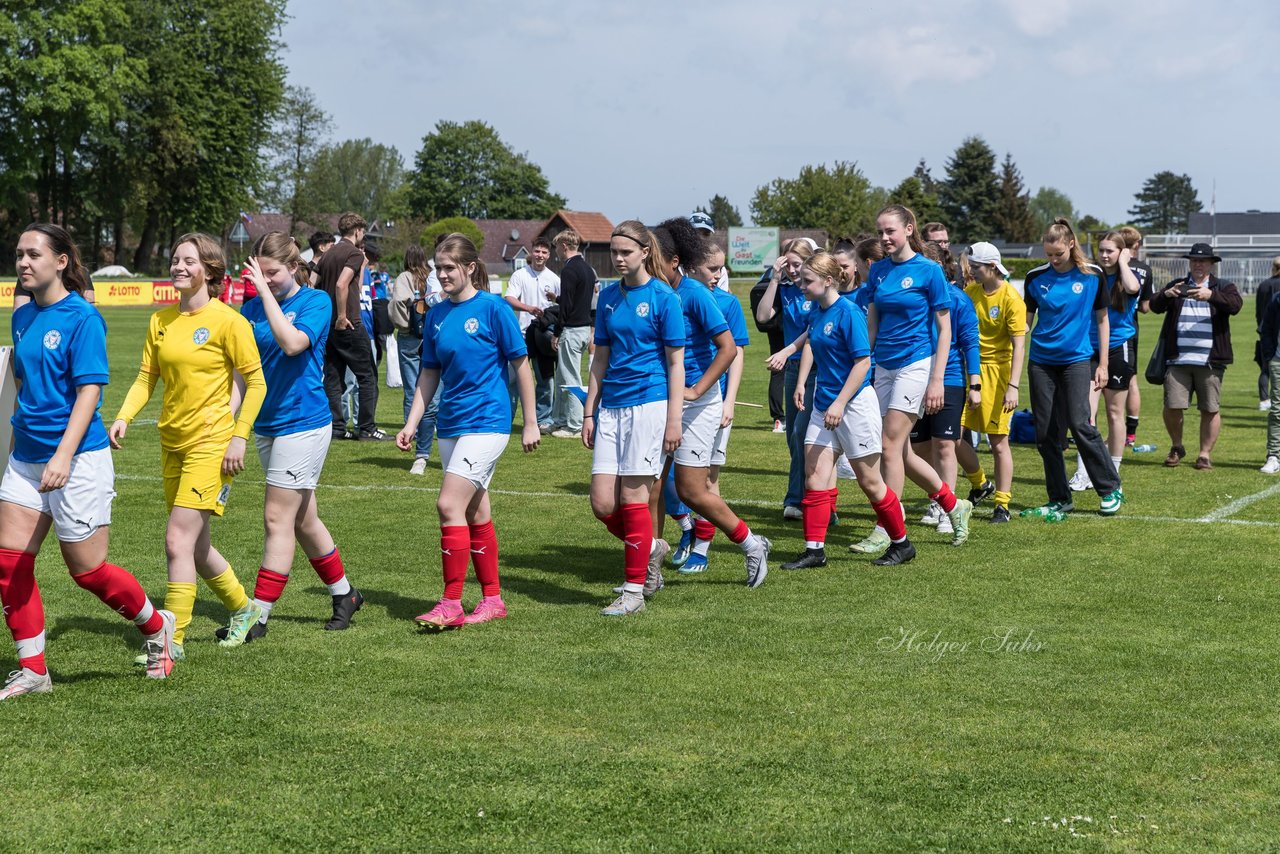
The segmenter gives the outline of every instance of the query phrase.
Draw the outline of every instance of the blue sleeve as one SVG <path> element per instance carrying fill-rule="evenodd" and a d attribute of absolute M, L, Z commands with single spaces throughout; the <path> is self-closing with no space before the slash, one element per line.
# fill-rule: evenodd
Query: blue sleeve
<path fill-rule="evenodd" d="M 750 341 L 749 334 L 741 306 L 736 299 L 731 303 L 726 302 L 725 318 L 732 336 L 736 345 L 744 347 L 749 345 Z"/>
<path fill-rule="evenodd" d="M 952 302 L 949 290 L 951 286 L 945 280 L 941 268 L 931 262 L 929 266 L 930 270 L 928 278 L 928 298 L 931 311 L 935 312 L 952 309 Z"/>
<path fill-rule="evenodd" d="M 491 313 L 495 318 L 495 331 L 500 353 L 509 361 L 527 355 L 527 346 L 521 333 L 514 313 L 505 302 L 501 301 L 500 306 L 496 301 Z"/>
<path fill-rule="evenodd" d="M 962 299 L 956 301 L 956 325 L 957 335 L 965 369 L 967 374 L 980 374 L 980 363 L 979 332 L 976 311 L 969 299 L 962 293 Z"/>
<path fill-rule="evenodd" d="M 441 365 L 437 353 L 434 327 L 431 321 L 432 317 L 438 313 L 434 308 L 424 316 L 422 345 L 421 346 L 421 367 L 440 371 Z"/>
<path fill-rule="evenodd" d="M 69 354 L 72 378 L 76 387 L 91 384 L 106 385 L 109 381 L 109 369 L 107 359 L 105 322 L 99 312 L 91 310 L 80 322 L 72 338 Z"/>
<path fill-rule="evenodd" d="M 727 322 L 723 313 L 710 293 L 706 288 L 700 285 L 695 292 L 700 295 L 693 301 L 692 312 L 699 325 L 704 331 L 708 338 L 712 338 L 728 330 Z"/>
<path fill-rule="evenodd" d="M 597 301 L 597 308 L 595 320 L 594 340 L 595 346 L 613 346 L 606 325 L 607 303 L 602 299 Z"/>
<path fill-rule="evenodd" d="M 655 300 L 661 307 L 658 332 L 664 346 L 674 348 L 681 348 L 685 346 L 686 334 L 684 319 L 681 302 L 674 292 L 667 291 L 656 294 Z"/>
<path fill-rule="evenodd" d="M 10 340 L 14 342 L 13 352 L 10 357 L 16 379 L 20 381 L 24 381 L 21 361 L 17 357 L 17 331 L 20 327 L 25 331 L 26 324 L 23 319 L 27 313 L 24 306 L 13 313 L 11 317 L 11 331 Z"/>
<path fill-rule="evenodd" d="M 850 354 L 856 359 L 870 356 L 871 351 L 868 330 L 864 314 L 859 310 L 846 312 L 847 319 L 844 323 L 849 344 Z"/>
<path fill-rule="evenodd" d="M 308 299 L 302 309 L 294 318 L 293 325 L 305 334 L 313 347 L 321 335 L 327 331 L 332 322 L 332 304 L 328 298 L 321 299 Z"/>

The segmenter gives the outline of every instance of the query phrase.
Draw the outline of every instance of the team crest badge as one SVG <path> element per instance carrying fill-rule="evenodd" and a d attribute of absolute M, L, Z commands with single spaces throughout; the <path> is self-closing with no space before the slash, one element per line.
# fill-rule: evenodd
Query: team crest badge
<path fill-rule="evenodd" d="M 908 289 L 912 287 L 914 283 L 914 279 L 909 276 L 903 278 L 901 282 L 901 287 L 904 289 Z"/>
<path fill-rule="evenodd" d="M 643 318 L 649 316 L 649 304 L 646 302 L 642 302 L 637 305 L 635 310 L 636 316 Z"/>
<path fill-rule="evenodd" d="M 292 324 L 296 318 L 296 312 L 291 311 L 284 314 L 285 318 Z"/>
<path fill-rule="evenodd" d="M 43 344 L 46 349 L 53 350 L 57 349 L 61 341 L 62 336 L 59 330 L 50 330 L 43 336 Z"/>
<path fill-rule="evenodd" d="M 471 318 L 464 322 L 464 328 L 467 333 L 473 335 L 478 331 L 479 327 L 478 320 L 475 318 Z"/>
<path fill-rule="evenodd" d="M 829 322 L 824 325 L 823 331 L 825 335 L 829 335 L 832 333 L 834 326 L 833 322 Z"/>
<path fill-rule="evenodd" d="M 1083 283 L 1079 282 L 1074 282 L 1072 285 L 1072 292 L 1078 295 L 1082 293 L 1084 289 Z"/>
<path fill-rule="evenodd" d="M 209 340 L 210 336 L 210 331 L 205 327 L 200 327 L 194 332 L 192 340 L 197 346 L 201 346 Z"/>
<path fill-rule="evenodd" d="M 812 301 L 807 299 L 803 302 L 802 309 L 805 312 L 809 312 L 812 307 Z"/>
<path fill-rule="evenodd" d="M 989 308 L 989 318 L 993 320 L 997 320 L 1000 315 L 1000 310 L 999 306 L 993 306 Z"/>

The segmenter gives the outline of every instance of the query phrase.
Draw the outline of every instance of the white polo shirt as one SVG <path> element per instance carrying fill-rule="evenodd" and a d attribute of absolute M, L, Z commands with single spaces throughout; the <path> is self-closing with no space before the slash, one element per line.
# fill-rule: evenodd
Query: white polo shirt
<path fill-rule="evenodd" d="M 515 271 L 510 279 L 505 293 L 505 297 L 513 297 L 522 303 L 544 309 L 553 304 L 553 300 L 549 299 L 545 292 L 549 289 L 557 298 L 560 294 L 560 278 L 547 267 L 539 273 L 534 271 L 531 266 L 525 266 Z M 521 310 L 518 314 L 520 328 L 523 333 L 533 321 L 533 317 L 529 312 Z"/>

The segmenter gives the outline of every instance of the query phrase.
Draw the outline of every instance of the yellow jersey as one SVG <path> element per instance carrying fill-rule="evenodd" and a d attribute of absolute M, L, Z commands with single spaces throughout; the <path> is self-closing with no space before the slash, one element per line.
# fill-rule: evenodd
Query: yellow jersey
<path fill-rule="evenodd" d="M 207 442 L 226 444 L 234 434 L 239 435 L 231 408 L 233 372 L 237 371 L 247 378 L 252 374 L 260 374 L 260 356 L 250 323 L 218 299 L 211 299 L 207 304 L 192 312 L 182 313 L 176 305 L 152 314 L 142 356 L 141 373 L 157 374 L 164 384 L 164 394 L 158 426 L 163 448 L 182 449 Z M 247 390 L 239 419 L 251 425 L 261 404 L 260 396 Z M 137 413 L 122 411 L 120 417 L 128 421 Z M 252 385 L 261 385 L 260 377 Z"/>
<path fill-rule="evenodd" d="M 980 284 L 974 283 L 965 288 L 965 292 L 973 303 L 978 318 L 980 358 L 983 364 L 1009 363 L 1012 358 L 1012 337 L 1027 334 L 1027 320 L 1025 302 L 1006 280 L 989 296 Z"/>

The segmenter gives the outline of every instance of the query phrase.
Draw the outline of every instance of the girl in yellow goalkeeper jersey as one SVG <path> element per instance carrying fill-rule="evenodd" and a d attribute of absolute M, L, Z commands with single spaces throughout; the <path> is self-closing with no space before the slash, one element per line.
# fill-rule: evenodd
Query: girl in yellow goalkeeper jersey
<path fill-rule="evenodd" d="M 158 378 L 165 384 L 159 424 L 165 497 L 170 512 L 165 541 L 168 575 L 165 608 L 175 614 L 174 660 L 181 660 L 185 633 L 194 605 L 197 573 L 231 612 L 232 626 L 242 622 L 250 626 L 261 617 L 260 608 L 249 599 L 226 559 L 210 543 L 210 517 L 223 515 L 233 476 L 243 470 L 248 435 L 265 397 L 266 388 L 251 325 L 234 310 L 217 300 L 225 270 L 225 259 L 219 243 L 207 234 L 186 234 L 177 241 L 171 261 L 172 282 L 180 297 L 180 304 L 160 310 L 151 316 L 139 372 L 108 434 L 113 448 L 120 448 L 129 424 L 150 398 Z M 246 380 L 244 398 L 237 417 L 232 408 L 233 379 L 237 372 Z"/>

